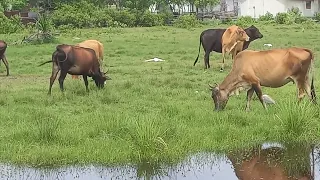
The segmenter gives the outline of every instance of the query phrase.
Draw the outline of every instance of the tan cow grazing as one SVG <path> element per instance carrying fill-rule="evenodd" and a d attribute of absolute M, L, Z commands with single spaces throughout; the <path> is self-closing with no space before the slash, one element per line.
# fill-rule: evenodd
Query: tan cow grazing
<path fill-rule="evenodd" d="M 84 41 L 79 43 L 74 46 L 77 46 L 93 49 L 95 52 L 100 64 L 100 67 L 102 70 L 101 65 L 102 67 L 103 55 L 104 47 L 102 43 L 96 40 L 86 40 Z M 79 79 L 79 76 L 75 75 L 72 75 L 72 79 Z"/>
<path fill-rule="evenodd" d="M 261 147 L 255 147 L 250 150 L 238 150 L 227 155 L 233 166 L 235 174 L 239 180 L 314 180 L 314 170 L 312 170 L 310 159 L 310 155 L 312 151 L 312 147 L 308 146 L 296 145 L 296 143 L 294 147 L 270 147 L 262 149 Z"/>
<path fill-rule="evenodd" d="M 235 55 L 241 51 L 243 50 L 243 45 L 244 41 L 249 41 L 250 37 L 247 34 L 241 27 L 235 25 L 231 25 L 233 26 L 228 27 L 224 33 L 223 33 L 221 41 L 222 45 L 222 51 L 223 63 L 221 68 L 220 71 L 223 71 L 224 68 L 225 54 L 226 53 L 232 54 L 232 59 L 234 59 Z"/>
<path fill-rule="evenodd" d="M 258 95 L 257 96 L 265 109 L 267 108 L 262 96 L 261 86 L 276 88 L 283 86 L 289 82 L 293 82 L 296 84 L 298 91 L 298 97 L 299 103 L 306 93 L 314 104 L 317 104 L 315 91 L 313 83 L 313 74 L 311 81 L 311 86 L 309 81 L 310 79 L 309 74 L 313 65 L 314 57 L 313 52 L 310 50 L 305 48 L 291 47 L 292 48 L 275 49 L 260 51 L 246 50 L 241 52 L 236 56 L 231 70 L 222 83 L 214 87 L 209 85 L 212 91 L 212 96 L 216 110 L 223 110 L 225 107 L 231 93 L 241 87 L 248 90 L 247 93 L 247 97 L 246 110 L 249 110 L 250 101 L 254 92 Z"/>

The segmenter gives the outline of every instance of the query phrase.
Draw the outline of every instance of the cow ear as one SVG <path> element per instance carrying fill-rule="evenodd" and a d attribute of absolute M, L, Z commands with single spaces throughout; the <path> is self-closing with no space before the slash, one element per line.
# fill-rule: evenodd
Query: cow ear
<path fill-rule="evenodd" d="M 239 34 L 241 33 L 241 29 L 238 27 L 236 31 L 238 35 Z"/>
<path fill-rule="evenodd" d="M 108 76 L 106 76 L 106 80 L 113 80 Z"/>

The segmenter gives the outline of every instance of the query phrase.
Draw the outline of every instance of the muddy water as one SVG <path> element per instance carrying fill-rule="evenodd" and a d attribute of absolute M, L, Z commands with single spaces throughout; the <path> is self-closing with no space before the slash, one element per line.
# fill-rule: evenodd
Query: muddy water
<path fill-rule="evenodd" d="M 261 179 L 273 179 L 283 177 L 285 173 L 302 180 L 313 179 L 307 175 L 314 173 L 314 180 L 320 179 L 320 172 L 319 150 L 315 148 L 314 153 L 308 149 L 306 144 L 291 144 L 287 146 L 273 143 L 266 143 L 259 147 L 253 147 L 249 149 L 240 149 L 229 152 L 224 155 L 216 155 L 212 153 L 200 153 L 190 157 L 177 165 L 173 166 L 167 166 L 159 167 L 146 164 L 138 166 L 108 167 L 91 166 L 81 167 L 67 167 L 56 169 L 39 169 L 24 167 L 19 167 L 2 164 L 0 167 L 0 179 L 31 180 L 53 180 L 57 179 L 62 180 L 76 179 L 83 180 L 118 179 L 163 179 L 167 180 L 172 179 L 178 179 L 188 180 L 199 179 L 204 180 L 209 179 L 220 180 L 237 180 L 243 178 L 244 180 L 256 178 Z"/>

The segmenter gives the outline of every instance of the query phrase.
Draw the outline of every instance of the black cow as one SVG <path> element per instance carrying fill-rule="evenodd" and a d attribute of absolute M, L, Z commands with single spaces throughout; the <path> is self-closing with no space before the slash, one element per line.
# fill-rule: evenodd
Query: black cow
<path fill-rule="evenodd" d="M 204 57 L 205 69 L 210 68 L 209 59 L 209 58 L 211 51 L 214 51 L 218 53 L 222 53 L 222 46 L 221 42 L 222 36 L 226 29 L 208 29 L 204 31 L 200 34 L 200 38 L 199 49 L 198 55 L 194 63 L 194 67 L 197 62 L 199 57 L 201 42 L 205 53 Z M 247 49 L 250 43 L 255 40 L 258 39 L 262 38 L 264 36 L 260 33 L 259 29 L 252 25 L 248 28 L 244 30 L 250 38 L 250 40 L 245 42 L 244 41 L 243 50 Z"/>
<path fill-rule="evenodd" d="M 0 41 L 0 64 L 2 59 L 2 61 L 3 61 L 6 67 L 7 72 L 7 76 L 9 76 L 9 65 L 7 59 L 5 55 L 5 52 L 7 48 L 7 45 L 5 41 L 1 40 Z"/>

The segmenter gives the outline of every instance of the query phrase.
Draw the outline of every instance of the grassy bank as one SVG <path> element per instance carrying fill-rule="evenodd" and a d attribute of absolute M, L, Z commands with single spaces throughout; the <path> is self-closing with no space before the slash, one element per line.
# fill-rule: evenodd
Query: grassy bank
<path fill-rule="evenodd" d="M 279 89 L 262 88 L 264 92 L 276 100 L 277 104 L 264 111 L 261 104 L 256 100 L 252 102 L 251 112 L 244 111 L 246 93 L 242 93 L 239 97 L 231 97 L 225 111 L 217 113 L 213 111 L 213 106 L 208 84 L 220 83 L 230 69 L 231 61 L 229 56 L 225 72 L 219 72 L 221 54 L 213 53 L 210 58 L 211 69 L 203 71 L 203 51 L 201 47 L 199 63 L 193 68 L 193 63 L 198 53 L 199 35 L 206 27 L 188 30 L 171 27 L 72 30 L 61 33 L 55 43 L 40 45 L 12 45 L 13 41 L 22 40 L 23 34 L 0 35 L 0 39 L 6 40 L 9 44 L 7 52 L 11 73 L 10 77 L 0 76 L 0 161 L 36 165 L 59 165 L 73 163 L 93 163 L 112 164 L 145 161 L 177 161 L 189 154 L 200 151 L 222 151 L 265 141 L 299 140 L 306 141 L 316 141 L 320 139 L 319 130 L 319 108 L 312 106 L 298 106 L 293 103 L 297 100 L 295 85 L 291 83 Z M 52 96 L 48 98 L 47 93 L 51 71 L 51 65 L 36 67 L 42 62 L 50 59 L 57 43 L 65 43 L 74 44 L 89 38 L 98 39 L 104 44 L 105 52 L 104 64 L 108 68 L 111 79 L 104 90 L 96 90 L 94 83 L 90 81 L 90 93 L 86 94 L 83 81 L 73 80 L 68 76 L 65 82 L 65 96 L 61 94 L 56 80 L 53 89 Z M 319 94 L 319 52 L 319 27 L 305 27 L 298 25 L 285 26 L 257 25 L 264 38 L 253 42 L 248 49 L 268 49 L 263 43 L 271 43 L 273 48 L 295 46 L 311 48 L 316 54 L 316 77 L 315 82 L 316 92 Z M 143 62 L 154 57 L 163 58 L 165 62 Z M 4 64 L 0 65 L 0 72 L 5 75 Z"/>

